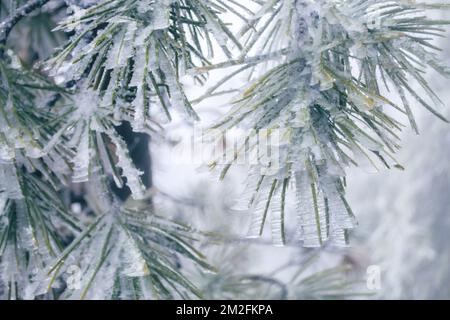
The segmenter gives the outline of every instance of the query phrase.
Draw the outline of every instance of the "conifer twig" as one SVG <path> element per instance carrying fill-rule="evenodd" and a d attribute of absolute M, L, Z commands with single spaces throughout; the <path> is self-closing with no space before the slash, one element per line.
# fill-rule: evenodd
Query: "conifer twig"
<path fill-rule="evenodd" d="M 32 0 L 27 3 L 16 10 L 15 14 L 0 24 L 0 44 L 5 45 L 7 39 L 14 26 L 23 18 L 29 14 L 36 9 L 43 7 L 50 0 Z"/>

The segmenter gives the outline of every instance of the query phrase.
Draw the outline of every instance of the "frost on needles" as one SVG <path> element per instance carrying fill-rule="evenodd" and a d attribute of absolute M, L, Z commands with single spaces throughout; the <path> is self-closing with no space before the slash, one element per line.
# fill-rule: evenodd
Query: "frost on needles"
<path fill-rule="evenodd" d="M 263 130 L 269 136 L 277 134 L 277 152 L 273 152 L 273 158 L 265 157 L 251 168 L 248 178 L 244 206 L 240 209 L 249 209 L 252 215 L 249 237 L 262 236 L 265 221 L 270 220 L 274 244 L 282 245 L 286 242 L 284 214 L 287 188 L 296 194 L 298 224 L 296 228 L 300 240 L 308 247 L 321 246 L 327 241 L 339 246 L 347 244 L 347 231 L 355 226 L 355 218 L 345 198 L 345 167 L 369 161 L 373 166 L 400 167 L 393 155 L 399 147 L 398 134 L 402 126 L 392 115 L 391 109 L 405 115 L 416 132 L 418 128 L 408 102 L 414 100 L 443 120 L 447 121 L 437 110 L 442 103 L 424 79 L 424 70 L 431 68 L 445 76 L 449 75 L 450 69 L 443 65 L 436 54 L 438 50 L 430 41 L 436 36 L 440 36 L 447 21 L 431 19 L 425 10 L 449 5 L 430 5 L 412 1 L 378 1 L 364 0 L 328 1 L 276 0 L 265 2 L 250 23 L 240 31 L 246 43 L 242 52 L 255 52 L 253 56 L 242 56 L 239 61 L 244 67 L 259 68 L 261 76 L 255 76 L 250 86 L 243 88 L 234 101 L 234 109 L 214 127 L 226 130 L 239 125 L 252 130 L 236 153 L 228 159 L 236 159 L 256 147 L 254 136 Z M 411 81 L 420 86 L 426 96 L 419 95 Z M 391 100 L 396 93 L 403 103 L 399 106 Z M 222 176 L 226 174 L 232 162 L 224 166 Z M 224 78 L 223 83 L 232 78 Z"/>
<path fill-rule="evenodd" d="M 430 68 L 447 77 L 450 71 L 439 59 L 433 40 L 449 22 L 431 18 L 427 10 L 450 8 L 448 4 L 432 4 L 409 0 L 251 0 L 252 10 L 235 0 L 66 0 L 70 13 L 55 29 L 69 37 L 48 61 L 41 61 L 36 69 L 26 67 L 8 47 L 7 36 L 21 19 L 48 4 L 46 0 L 14 1 L 0 3 L 9 13 L 0 27 L 0 294 L 2 298 L 92 298 L 105 299 L 193 298 L 203 296 L 178 262 L 188 261 L 201 271 L 214 270 L 192 243 L 201 236 L 191 228 L 164 216 L 153 200 L 158 197 L 142 183 L 142 173 L 131 159 L 129 147 L 116 128 L 123 123 L 130 123 L 134 132 L 150 135 L 153 139 L 164 138 L 164 125 L 177 113 L 189 123 L 199 120 L 194 103 L 216 94 L 220 87 L 244 71 L 249 72 L 251 83 L 239 91 L 228 114 L 217 122 L 216 128 L 227 130 L 239 126 L 250 129 L 240 152 L 245 154 L 255 147 L 252 138 L 260 132 L 278 136 L 276 158 L 266 157 L 249 168 L 246 193 L 238 206 L 252 213 L 249 237 L 261 237 L 266 223 L 270 223 L 274 245 L 283 245 L 289 240 L 286 234 L 286 200 L 289 193 L 295 194 L 298 238 L 307 247 L 322 246 L 328 241 L 337 245 L 347 245 L 348 231 L 357 224 L 345 197 L 345 168 L 368 161 L 374 165 L 401 168 L 393 156 L 399 146 L 398 133 L 403 126 L 391 112 L 399 112 L 417 133 L 418 129 L 410 105 L 414 101 L 445 121 L 438 109 L 442 103 L 427 83 L 423 73 Z M 208 71 L 233 66 L 239 68 L 218 81 L 198 99 L 190 101 L 183 88 L 181 77 L 192 77 L 198 85 L 210 80 Z M 86 220 L 81 221 L 69 206 L 68 193 L 83 185 Z M 243 22 L 243 27 L 236 35 L 221 18 L 230 12 Z M 109 182 L 120 188 L 128 187 L 132 198 L 121 203 Z M 80 270 L 78 285 L 72 287 L 69 275 L 74 266 Z M 211 60 L 217 47 L 226 61 L 215 65 Z M 222 166 L 224 176 L 234 161 Z M 393 103 L 394 95 L 401 103 Z M 230 158 L 237 160 L 239 152 Z"/>

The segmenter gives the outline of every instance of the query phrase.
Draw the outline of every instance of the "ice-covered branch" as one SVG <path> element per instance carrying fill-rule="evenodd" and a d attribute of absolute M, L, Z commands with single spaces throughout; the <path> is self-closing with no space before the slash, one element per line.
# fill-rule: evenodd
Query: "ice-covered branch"
<path fill-rule="evenodd" d="M 295 229 L 304 246 L 322 246 L 327 241 L 344 246 L 347 241 L 347 230 L 355 227 L 355 218 L 345 198 L 345 170 L 350 165 L 370 164 L 401 168 L 393 155 L 399 148 L 398 133 L 403 126 L 388 113 L 388 109 L 398 110 L 407 115 L 412 127 L 417 129 L 409 101 L 413 99 L 440 118 L 446 120 L 437 109 L 442 103 L 423 76 L 423 70 L 430 67 L 444 76 L 450 76 L 450 69 L 442 63 L 433 50 L 437 49 L 429 40 L 439 35 L 448 21 L 432 19 L 426 15 L 422 5 L 406 1 L 337 1 L 277 0 L 264 7 L 255 17 L 252 29 L 247 31 L 246 42 L 260 48 L 259 56 L 268 56 L 281 48 L 287 48 L 286 58 L 268 70 L 260 68 L 262 75 L 257 75 L 235 100 L 235 107 L 213 127 L 227 130 L 239 125 L 250 130 L 245 143 L 252 138 L 251 133 L 263 131 L 277 141 L 271 145 L 271 157 L 259 156 L 258 163 L 252 164 L 248 178 L 247 194 L 237 208 L 252 212 L 249 237 L 262 237 L 266 221 L 270 220 L 274 244 L 282 245 L 286 243 L 285 222 L 285 208 L 286 190 L 293 189 L 296 196 L 298 224 Z M 230 162 L 223 164 L 223 177 L 236 159 L 246 157 L 250 147 L 231 150 Z M 394 97 L 383 96 L 382 86 L 396 91 L 403 105 L 398 106 L 390 100 Z M 232 60 L 209 68 L 222 67 L 245 62 Z M 412 80 L 426 93 L 422 96 L 413 89 Z M 223 82 L 213 87 L 214 91 Z M 258 142 L 252 144 L 256 149 Z"/>

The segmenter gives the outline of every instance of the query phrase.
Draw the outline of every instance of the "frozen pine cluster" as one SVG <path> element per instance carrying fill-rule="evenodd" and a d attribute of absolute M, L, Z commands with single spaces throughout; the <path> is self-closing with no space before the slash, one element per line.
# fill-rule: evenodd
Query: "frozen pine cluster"
<path fill-rule="evenodd" d="M 1 298 L 134 299 L 202 297 L 202 293 L 190 279 L 183 267 L 186 263 L 209 273 L 214 269 L 192 243 L 200 236 L 196 230 L 160 214 L 155 192 L 141 179 L 144 173 L 131 157 L 132 146 L 117 128 L 125 123 L 130 125 L 132 134 L 142 134 L 163 140 L 165 126 L 176 115 L 189 124 L 200 120 L 194 107 L 196 102 L 206 103 L 220 87 L 239 75 L 245 74 L 250 81 L 229 104 L 233 107 L 213 128 L 226 131 L 238 127 L 247 129 L 248 134 L 231 157 L 234 161 L 257 146 L 254 138 L 262 132 L 271 143 L 272 153 L 263 155 L 249 167 L 246 191 L 236 208 L 251 211 L 249 237 L 262 237 L 266 222 L 270 224 L 273 244 L 283 245 L 292 240 L 286 226 L 295 225 L 295 237 L 306 247 L 318 247 L 330 242 L 339 246 L 347 245 L 348 231 L 356 226 L 356 220 L 345 197 L 345 171 L 348 166 L 365 164 L 401 168 L 394 155 L 399 146 L 398 134 L 403 125 L 398 119 L 402 117 L 418 132 L 410 104 L 419 104 L 446 122 L 439 109 L 443 103 L 427 83 L 423 73 L 430 68 L 447 77 L 450 71 L 440 60 L 433 39 L 443 34 L 443 27 L 450 22 L 431 18 L 428 10 L 449 9 L 450 5 L 409 0 L 251 0 L 244 2 L 233 0 L 120 0 L 82 1 L 16 0 L 2 6 L 0 29 L 0 294 Z M 36 11 L 57 10 L 59 4 L 67 12 L 53 32 L 64 36 L 64 42 L 52 49 L 51 58 L 40 61 L 32 68 L 24 62 L 23 52 L 10 48 L 7 39 L 18 22 Z M 239 68 L 229 72 L 196 101 L 191 101 L 181 80 L 187 78 L 200 85 L 214 80 L 210 71 L 230 67 Z M 296 221 L 285 220 L 288 193 L 294 194 Z M 126 188 L 131 195 L 123 202 L 114 190 Z M 226 20 L 232 16 L 243 25 L 236 32 Z M 221 165 L 223 178 L 235 161 Z M 218 63 L 213 62 L 214 53 L 226 60 Z M 83 200 L 72 201 L 81 193 Z"/>
<path fill-rule="evenodd" d="M 423 72 L 430 68 L 447 77 L 450 71 L 438 58 L 437 49 L 430 40 L 440 34 L 448 21 L 434 20 L 427 15 L 426 10 L 440 6 L 408 1 L 377 1 L 365 0 L 343 1 L 319 0 L 315 1 L 281 0 L 267 2 L 257 13 L 250 26 L 243 28 L 241 33 L 248 44 L 243 52 L 255 52 L 255 56 L 242 59 L 244 65 L 254 66 L 254 61 L 267 60 L 270 64 L 262 66 L 262 70 L 234 101 L 234 109 L 214 127 L 228 129 L 238 125 L 252 129 L 234 158 L 257 147 L 259 141 L 253 136 L 263 131 L 276 142 L 270 157 L 262 152 L 260 162 L 251 168 L 247 184 L 245 201 L 238 204 L 238 209 L 250 210 L 252 216 L 249 237 L 261 236 L 266 220 L 271 224 L 274 244 L 282 245 L 286 242 L 285 221 L 285 203 L 287 191 L 295 192 L 297 221 L 296 232 L 305 247 L 321 246 L 328 241 L 336 245 L 347 245 L 347 231 L 355 226 L 355 218 L 345 198 L 345 169 L 350 165 L 360 166 L 369 163 L 374 166 L 403 168 L 395 159 L 394 154 L 399 147 L 398 134 L 403 125 L 392 115 L 398 112 L 408 119 L 413 129 L 418 131 L 410 106 L 410 101 L 414 100 L 443 120 L 448 121 L 437 111 L 443 104 L 428 85 Z M 223 170 L 224 175 L 232 163 L 228 163 Z M 417 86 L 424 94 L 418 95 Z M 393 102 L 398 97 L 401 103 Z"/>

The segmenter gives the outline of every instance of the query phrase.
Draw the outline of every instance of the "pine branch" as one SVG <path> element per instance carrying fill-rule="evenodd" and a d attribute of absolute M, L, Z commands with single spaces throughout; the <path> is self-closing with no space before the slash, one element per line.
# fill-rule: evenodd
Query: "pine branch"
<path fill-rule="evenodd" d="M 440 118 L 446 120 L 434 107 L 441 102 L 422 74 L 429 67 L 444 75 L 450 75 L 450 69 L 442 64 L 433 50 L 437 49 L 430 39 L 439 36 L 449 21 L 435 20 L 420 14 L 422 9 L 448 7 L 390 0 L 318 1 L 285 0 L 255 1 L 261 8 L 255 14 L 236 1 L 208 0 L 102 0 L 69 16 L 58 26 L 72 37 L 47 64 L 53 77 L 66 84 L 73 97 L 47 98 L 47 90 L 60 97 L 66 92 L 41 76 L 23 68 L 18 58 L 4 49 L 9 35 L 20 20 L 46 4 L 49 0 L 32 0 L 22 6 L 0 25 L 0 148 L 0 192 L 7 220 L 0 221 L 0 279 L 15 298 L 44 296 L 74 264 L 81 269 L 80 288 L 63 290 L 62 297 L 94 298 L 179 298 L 199 297 L 203 294 L 185 273 L 182 260 L 189 260 L 202 270 L 213 269 L 191 243 L 197 239 L 194 229 L 161 216 L 148 188 L 152 186 L 151 172 L 145 168 L 149 161 L 148 138 L 160 135 L 163 124 L 172 119 L 173 112 L 180 112 L 188 122 L 199 119 L 184 90 L 181 78 L 186 73 L 202 84 L 209 71 L 221 68 L 238 67 L 193 102 L 206 98 L 235 76 L 250 69 L 251 85 L 239 89 L 241 93 L 233 102 L 234 108 L 214 127 L 226 130 L 241 126 L 251 130 L 238 150 L 232 150 L 232 161 L 221 165 L 223 177 L 240 156 L 256 146 L 256 133 L 265 132 L 269 137 L 279 133 L 278 152 L 260 155 L 259 162 L 251 166 L 244 198 L 238 209 L 252 210 L 249 238 L 261 237 L 265 224 L 270 223 L 273 243 L 282 247 L 287 241 L 286 200 L 289 189 L 296 195 L 298 223 L 295 229 L 304 246 L 347 245 L 349 230 L 357 224 L 345 196 L 345 168 L 365 160 L 374 164 L 400 168 L 393 155 L 400 147 L 398 134 L 403 125 L 384 109 L 394 109 L 407 116 L 413 128 L 418 130 L 408 99 L 413 99 Z M 212 279 L 232 288 L 224 294 L 240 295 L 239 288 L 249 289 L 248 295 L 275 288 L 281 297 L 337 297 L 342 289 L 342 269 L 327 269 L 320 273 L 301 278 L 299 271 L 288 285 L 271 276 L 234 274 L 233 265 L 231 274 L 211 275 Z M 69 191 L 70 180 L 83 189 L 80 193 L 89 223 L 83 228 L 60 198 L 61 189 Z M 219 15 L 229 11 L 245 23 L 241 39 L 237 39 Z M 382 94 L 381 85 L 397 90 L 402 103 L 399 107 Z M 210 63 L 216 46 L 228 57 L 224 62 Z M 73 231 L 74 241 L 68 241 L 59 233 L 59 224 Z M 134 153 L 132 146 L 135 136 L 141 137 L 141 149 Z M 426 93 L 424 97 L 415 91 L 411 79 Z M 115 195 L 108 181 L 112 180 L 119 191 Z M 380 18 L 381 23 L 372 25 L 373 14 Z"/>
<path fill-rule="evenodd" d="M 368 161 L 377 167 L 377 162 L 386 167 L 402 168 L 393 155 L 400 148 L 398 131 L 404 126 L 387 112 L 388 108 L 400 111 L 402 115 L 407 115 L 413 129 L 418 131 L 409 102 L 411 98 L 442 120 L 449 122 L 435 108 L 443 103 L 430 87 L 423 74 L 428 67 L 445 76 L 450 76 L 450 68 L 442 63 L 434 51 L 439 49 L 429 42 L 433 37 L 440 36 L 450 21 L 433 19 L 427 16 L 422 4 L 399 1 L 346 1 L 342 2 L 275 0 L 263 7 L 252 21 L 252 28 L 243 28 L 247 46 L 246 53 L 258 47 L 258 75 L 249 86 L 245 86 L 234 100 L 234 108 L 212 128 L 226 130 L 239 126 L 250 130 L 241 146 L 232 150 L 222 158 L 233 160 L 220 165 L 223 177 L 237 159 L 248 159 L 248 153 L 258 148 L 256 133 L 263 132 L 278 142 L 270 145 L 272 157 L 251 164 L 246 195 L 237 207 L 252 212 L 249 237 L 260 237 L 270 212 L 273 242 L 279 245 L 284 245 L 284 203 L 286 196 L 279 180 L 290 181 L 296 195 L 298 219 L 298 236 L 306 246 L 321 246 L 327 241 L 340 245 L 346 245 L 348 238 L 347 230 L 356 226 L 355 218 L 345 198 L 345 168 L 350 165 L 358 165 L 363 161 Z M 206 93 L 211 93 L 238 73 L 254 65 L 252 57 L 206 66 L 204 70 L 243 64 L 241 68 L 227 76 Z M 402 107 L 393 103 L 390 97 L 382 96 L 381 85 L 395 88 L 402 102 Z M 280 59 L 267 71 L 261 63 L 271 60 L 271 53 L 283 51 L 285 59 Z M 426 94 L 420 96 L 410 83 L 412 79 Z M 435 6 L 443 9 L 448 6 Z"/>
<path fill-rule="evenodd" d="M 4 21 L 0 25 L 0 45 L 5 45 L 8 37 L 10 33 L 16 24 L 23 18 L 35 10 L 44 6 L 44 5 L 51 0 L 32 0 L 17 9 L 14 15 Z"/>

